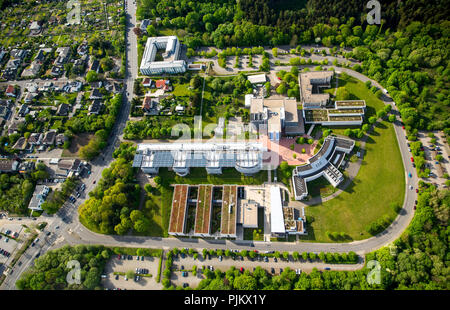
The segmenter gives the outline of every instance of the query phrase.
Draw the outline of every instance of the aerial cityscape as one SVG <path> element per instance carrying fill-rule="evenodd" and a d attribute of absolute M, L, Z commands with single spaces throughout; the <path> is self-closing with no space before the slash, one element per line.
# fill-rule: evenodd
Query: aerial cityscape
<path fill-rule="evenodd" d="M 450 286 L 449 246 L 450 188 L 450 72 L 448 3 L 444 1 L 303 0 L 0 0 L 0 290 L 166 290 L 189 291 L 183 304 L 206 304 L 214 308 L 221 299 L 199 299 L 196 290 L 252 290 L 257 294 L 245 302 L 230 294 L 226 305 L 265 304 L 271 298 L 255 291 L 300 290 L 449 290 Z"/>

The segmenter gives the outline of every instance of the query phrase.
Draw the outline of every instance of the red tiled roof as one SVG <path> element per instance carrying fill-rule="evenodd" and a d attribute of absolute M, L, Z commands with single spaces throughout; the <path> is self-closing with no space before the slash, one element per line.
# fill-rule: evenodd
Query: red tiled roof
<path fill-rule="evenodd" d="M 166 81 L 164 80 L 157 80 L 156 83 L 156 88 L 162 88 L 162 87 L 166 86 Z"/>
<path fill-rule="evenodd" d="M 13 85 L 8 85 L 6 90 L 6 94 L 7 93 L 15 94 L 15 90 Z"/>
<path fill-rule="evenodd" d="M 151 99 L 152 101 L 151 97 L 145 97 L 143 103 L 142 108 L 145 109 L 150 109 L 151 105 Z"/>

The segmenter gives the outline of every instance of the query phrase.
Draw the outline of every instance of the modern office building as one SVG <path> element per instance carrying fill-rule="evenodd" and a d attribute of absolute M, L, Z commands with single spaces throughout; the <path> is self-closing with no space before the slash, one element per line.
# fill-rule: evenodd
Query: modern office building
<path fill-rule="evenodd" d="M 289 135 L 299 135 L 304 134 L 304 124 L 301 112 L 298 108 L 297 102 L 295 98 L 268 99 L 260 97 L 249 97 L 245 100 L 250 102 L 250 123 L 259 130 L 263 126 L 267 129 L 267 133 L 270 140 L 275 141 L 279 141 L 282 135 L 282 134 Z"/>
<path fill-rule="evenodd" d="M 364 100 L 355 100 L 335 101 L 334 103 L 330 101 L 330 95 L 321 91 L 322 88 L 331 88 L 331 80 L 334 74 L 334 71 L 315 71 L 313 72 L 307 72 L 299 74 L 300 88 L 300 97 L 303 105 L 302 116 L 306 124 L 318 124 L 326 126 L 349 126 L 362 124 L 366 105 Z"/>
<path fill-rule="evenodd" d="M 319 152 L 309 159 L 307 164 L 298 166 L 293 170 L 292 177 L 292 181 L 296 200 L 301 200 L 306 198 L 308 194 L 307 186 L 307 182 L 311 181 L 323 176 L 336 188 L 344 179 L 342 173 L 338 170 L 346 154 L 349 154 L 353 149 L 355 142 L 351 140 L 330 136 L 328 136 L 325 140 Z"/>
<path fill-rule="evenodd" d="M 186 70 L 186 61 L 178 59 L 180 56 L 181 44 L 176 36 L 166 36 L 164 37 L 152 37 L 148 38 L 146 44 L 140 67 L 141 73 L 145 75 L 172 74 L 184 73 Z M 158 54 L 160 50 L 165 51 L 160 54 Z M 156 60 L 157 56 L 163 60 Z"/>
<path fill-rule="evenodd" d="M 188 142 L 186 143 L 147 143 L 139 144 L 137 150 L 133 163 L 133 167 L 141 168 L 144 173 L 153 174 L 158 174 L 160 167 L 165 167 L 172 168 L 174 172 L 181 176 L 186 176 L 189 172 L 191 167 L 203 167 L 207 169 L 208 174 L 222 174 L 222 168 L 231 167 L 246 175 L 251 175 L 257 173 L 262 169 L 263 161 L 263 153 L 267 149 L 260 143 L 246 143 L 232 142 L 210 143 Z"/>

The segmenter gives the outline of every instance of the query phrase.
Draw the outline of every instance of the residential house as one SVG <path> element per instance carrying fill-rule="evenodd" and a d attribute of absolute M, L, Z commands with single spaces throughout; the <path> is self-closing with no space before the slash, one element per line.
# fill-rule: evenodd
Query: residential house
<path fill-rule="evenodd" d="M 88 50 L 89 50 L 87 42 L 83 42 L 83 43 L 79 45 L 77 49 L 77 53 L 81 56 L 84 56 L 88 54 Z"/>
<path fill-rule="evenodd" d="M 50 191 L 50 187 L 43 185 L 36 185 L 36 187 L 32 197 L 29 204 L 28 208 L 34 211 L 41 211 L 42 209 L 42 205 L 45 201 Z"/>
<path fill-rule="evenodd" d="M 144 19 L 144 21 L 143 19 L 140 25 L 140 29 L 143 33 L 147 34 L 147 28 L 151 23 L 152 21 L 148 19 Z"/>
<path fill-rule="evenodd" d="M 142 85 L 145 87 L 152 87 L 152 86 L 154 83 L 152 79 L 148 78 L 144 78 Z"/>
<path fill-rule="evenodd" d="M 45 59 L 45 52 L 43 49 L 39 49 L 39 50 L 37 54 L 34 59 L 29 68 L 25 69 L 22 74 L 22 77 L 29 77 L 36 76 L 39 72 Z"/>
<path fill-rule="evenodd" d="M 55 52 L 59 54 L 55 60 L 54 65 L 59 65 L 61 66 L 65 64 L 69 59 L 70 51 L 70 47 L 59 47 Z"/>
<path fill-rule="evenodd" d="M 27 141 L 24 137 L 20 137 L 13 146 L 13 149 L 21 151 L 25 150 L 27 146 Z"/>
<path fill-rule="evenodd" d="M 59 116 L 68 116 L 68 115 L 70 111 L 70 105 L 65 103 L 63 103 L 59 105 L 58 109 L 56 114 Z"/>
<path fill-rule="evenodd" d="M 29 144 L 32 145 L 40 145 L 42 143 L 43 135 L 44 134 L 38 133 L 32 133 L 29 138 L 28 141 Z"/>
<path fill-rule="evenodd" d="M 28 114 L 30 110 L 28 106 L 29 105 L 23 104 L 20 108 L 18 112 L 18 116 L 23 117 Z"/>
<path fill-rule="evenodd" d="M 7 119 L 10 111 L 6 106 L 0 106 L 0 123 L 1 125 L 2 121 Z"/>
<path fill-rule="evenodd" d="M 103 95 L 98 88 L 92 90 L 89 98 L 90 100 L 101 99 L 103 98 Z"/>
<path fill-rule="evenodd" d="M 42 144 L 45 145 L 53 145 L 55 141 L 56 133 L 56 131 L 52 130 L 45 132 L 43 139 L 42 140 Z"/>
<path fill-rule="evenodd" d="M 56 136 L 55 141 L 56 145 L 60 145 L 64 144 L 64 142 L 68 140 L 66 136 L 65 135 L 61 133 Z"/>
<path fill-rule="evenodd" d="M 145 114 L 154 115 L 158 115 L 159 113 L 160 107 L 159 102 L 159 98 L 155 98 L 148 96 L 147 95 L 144 99 L 143 103 L 142 108 Z"/>
<path fill-rule="evenodd" d="M 41 26 L 38 21 L 33 21 L 30 26 L 30 34 L 33 35 L 38 35 L 41 31 L 42 30 Z"/>
<path fill-rule="evenodd" d="M 0 162 L 0 173 L 5 173 L 17 171 L 19 163 L 18 161 L 10 159 L 1 159 Z"/>
<path fill-rule="evenodd" d="M 78 81 L 72 81 L 64 86 L 63 89 L 64 92 L 73 93 L 81 91 L 82 86 L 83 86 L 82 82 Z"/>
<path fill-rule="evenodd" d="M 53 64 L 52 70 L 51 71 L 51 75 L 56 76 L 61 76 L 64 71 L 64 64 L 69 60 L 70 52 L 70 48 L 68 47 L 60 47 L 55 51 L 59 54 L 58 55 Z"/>
<path fill-rule="evenodd" d="M 56 171 L 57 175 L 68 176 L 70 172 L 75 173 L 80 173 L 83 167 L 82 162 L 78 159 L 65 160 L 63 159 L 58 162 Z"/>
<path fill-rule="evenodd" d="M 5 96 L 12 97 L 16 97 L 16 91 L 14 85 L 11 85 L 11 84 L 7 86 L 5 94 L 7 95 Z"/>
<path fill-rule="evenodd" d="M 169 80 L 156 80 L 154 86 L 158 89 L 160 89 L 164 91 L 172 91 L 172 87 Z"/>
<path fill-rule="evenodd" d="M 98 73 L 99 73 L 100 68 L 100 64 L 98 60 L 93 60 L 89 68 L 89 71 L 94 71 Z"/>
<path fill-rule="evenodd" d="M 33 93 L 29 92 L 30 93 L 26 93 L 26 95 L 24 97 L 24 103 L 27 103 L 28 104 L 32 102 L 34 98 L 38 96 L 38 94 L 37 93 Z"/>

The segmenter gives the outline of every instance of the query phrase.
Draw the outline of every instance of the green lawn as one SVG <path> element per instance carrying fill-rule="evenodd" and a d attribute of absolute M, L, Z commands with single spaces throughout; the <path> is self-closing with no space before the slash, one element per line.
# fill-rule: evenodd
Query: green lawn
<path fill-rule="evenodd" d="M 366 239 L 370 237 L 365 228 L 369 224 L 385 215 L 395 218 L 396 214 L 389 205 L 393 202 L 403 204 L 405 185 L 404 169 L 392 124 L 387 122 L 383 122 L 376 127 L 366 143 L 366 154 L 357 176 L 348 188 L 336 198 L 319 205 L 306 207 L 305 212 L 309 220 L 307 226 L 308 236 L 300 237 L 303 241 L 332 242 L 326 235 L 326 231 L 333 232 L 344 232 L 354 240 Z"/>
<path fill-rule="evenodd" d="M 205 168 L 191 168 L 189 174 L 185 177 L 181 177 L 175 174 L 175 173 L 164 168 L 159 170 L 159 175 L 162 179 L 170 184 L 190 184 L 194 185 L 203 184 L 207 184 L 220 185 L 224 184 L 251 185 L 259 185 L 266 181 L 267 181 L 267 171 L 261 171 L 253 176 L 245 176 L 233 168 L 222 168 L 222 175 L 208 175 Z"/>

